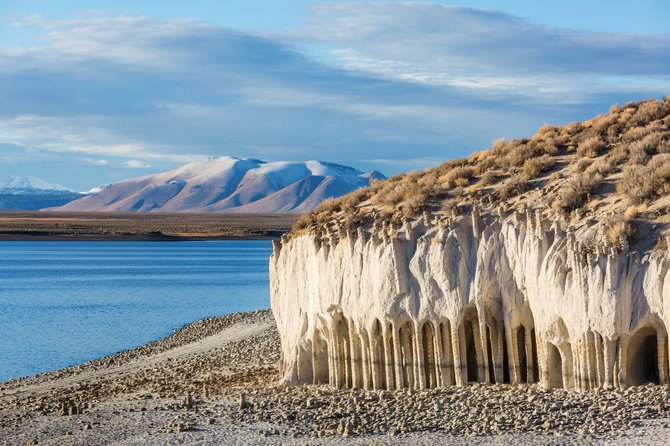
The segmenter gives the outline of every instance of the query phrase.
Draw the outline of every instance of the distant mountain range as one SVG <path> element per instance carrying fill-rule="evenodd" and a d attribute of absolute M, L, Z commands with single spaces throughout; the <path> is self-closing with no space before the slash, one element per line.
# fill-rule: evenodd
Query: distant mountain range
<path fill-rule="evenodd" d="M 30 176 L 23 177 L 17 176 L 12 176 L 0 181 L 0 191 L 8 193 L 15 193 L 19 194 L 24 193 L 33 193 L 36 191 L 47 191 L 51 192 L 55 191 L 62 192 L 75 192 L 65 187 L 57 184 L 50 183 L 38 178 Z"/>
<path fill-rule="evenodd" d="M 384 179 L 383 175 L 377 171 L 366 173 L 350 167 L 321 161 L 291 162 L 266 162 L 254 159 L 241 159 L 230 157 L 217 157 L 193 162 L 167 172 L 130 179 L 95 190 L 83 197 L 55 209 L 61 211 L 151 212 L 215 212 L 270 213 L 278 212 L 301 213 L 310 211 L 326 198 L 340 196 L 359 188 L 369 186 L 371 179 Z"/>
<path fill-rule="evenodd" d="M 0 181 L 0 209 L 13 210 L 36 210 L 51 207 L 58 207 L 85 196 L 85 194 L 79 193 L 57 184 L 52 184 L 38 178 L 28 176 L 28 177 L 13 176 Z"/>

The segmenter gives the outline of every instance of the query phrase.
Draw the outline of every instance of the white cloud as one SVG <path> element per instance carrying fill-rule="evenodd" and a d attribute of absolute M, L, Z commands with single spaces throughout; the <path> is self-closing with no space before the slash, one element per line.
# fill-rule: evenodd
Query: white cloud
<path fill-rule="evenodd" d="M 109 165 L 109 161 L 105 159 L 84 158 L 83 157 L 82 161 L 88 164 L 98 166 L 107 166 Z"/>
<path fill-rule="evenodd" d="M 14 24 L 43 30 L 31 47 L 0 46 L 0 85 L 5 86 L 0 114 L 0 143 L 23 149 L 101 166 L 106 161 L 108 170 L 123 166 L 126 160 L 162 168 L 167 163 L 182 163 L 213 154 L 272 159 L 371 159 L 382 165 L 418 165 L 481 150 L 497 137 L 528 136 L 544 123 L 561 124 L 606 111 L 612 103 L 665 94 L 670 88 L 669 36 L 631 36 L 578 33 L 539 26 L 499 13 L 415 3 L 389 4 L 352 3 L 317 7 L 311 26 L 295 34 L 266 36 L 245 33 L 202 22 L 131 17 L 83 16 L 70 20 L 50 21 L 35 17 Z M 310 48 L 335 48 L 318 62 Z"/>
<path fill-rule="evenodd" d="M 128 168 L 137 169 L 144 169 L 149 168 L 152 166 L 141 161 L 139 160 L 128 160 L 122 164 Z"/>
<path fill-rule="evenodd" d="M 43 151 L 124 157 L 131 156 L 143 159 L 158 159 L 176 162 L 187 162 L 206 156 L 198 154 L 167 154 L 162 151 L 169 147 L 163 146 L 151 147 L 142 143 L 129 141 L 129 138 L 105 128 L 105 116 L 83 116 L 76 120 L 64 117 L 28 115 L 21 115 L 10 119 L 0 120 L 0 144 L 10 144 L 23 147 L 28 151 L 39 149 Z M 89 164 L 108 165 L 108 160 L 104 159 L 86 157 L 82 160 Z"/>
<path fill-rule="evenodd" d="M 670 59 L 664 56 L 670 52 L 670 35 L 638 35 L 586 32 L 536 25 L 503 13 L 427 3 L 351 3 L 320 5 L 314 8 L 316 12 L 309 25 L 302 31 L 309 36 L 334 48 L 330 54 L 347 69 L 422 84 L 453 87 L 487 95 L 521 94 L 561 102 L 584 102 L 590 96 L 611 92 L 636 90 L 658 91 L 658 81 L 667 89 L 670 84 Z M 603 78 L 618 76 L 619 82 L 612 84 Z"/>

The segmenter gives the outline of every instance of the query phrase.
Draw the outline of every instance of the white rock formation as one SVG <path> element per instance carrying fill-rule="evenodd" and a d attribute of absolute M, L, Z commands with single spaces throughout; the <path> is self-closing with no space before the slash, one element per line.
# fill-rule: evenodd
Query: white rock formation
<path fill-rule="evenodd" d="M 353 230 L 330 229 L 320 234 L 298 234 L 276 244 L 270 267 L 272 304 L 282 342 L 281 372 L 287 383 L 328 383 L 334 386 L 372 389 L 429 388 L 472 382 L 538 382 L 545 387 L 564 387 L 582 390 L 668 382 L 668 339 L 666 328 L 670 322 L 670 302 L 669 257 L 667 251 L 651 252 L 641 257 L 624 247 L 586 249 L 572 232 L 527 213 L 482 218 L 476 213 L 441 221 L 416 221 L 399 227 L 377 223 L 374 228 Z"/>

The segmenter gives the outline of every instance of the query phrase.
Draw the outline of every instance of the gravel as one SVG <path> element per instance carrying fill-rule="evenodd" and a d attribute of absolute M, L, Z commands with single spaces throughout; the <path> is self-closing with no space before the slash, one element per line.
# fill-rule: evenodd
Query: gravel
<path fill-rule="evenodd" d="M 177 331 L 173 336 L 130 351 L 65 370 L 0 384 L 0 438 L 7 444 L 88 444 L 97 443 L 132 444 L 223 444 L 260 444 L 513 444 L 670 444 L 670 387 L 650 385 L 616 391 L 579 392 L 542 389 L 535 385 L 473 385 L 430 390 L 380 391 L 351 390 L 309 385 L 287 387 L 279 383 L 278 363 L 280 344 L 270 311 L 263 311 L 206 319 Z M 210 346 L 204 343 L 224 334 L 250 330 L 247 337 Z M 201 352 L 190 347 L 206 345 Z M 170 356 L 181 348 L 186 353 Z"/>

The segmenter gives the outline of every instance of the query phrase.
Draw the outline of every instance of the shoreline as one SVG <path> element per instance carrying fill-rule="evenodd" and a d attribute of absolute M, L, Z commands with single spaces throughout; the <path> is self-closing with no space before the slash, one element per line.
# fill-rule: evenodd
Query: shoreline
<path fill-rule="evenodd" d="M 27 211 L 0 211 L 0 241 L 159 241 L 232 240 L 274 240 L 289 232 L 299 215 L 293 214 L 180 213 L 120 213 Z"/>
<path fill-rule="evenodd" d="M 41 444 L 68 445 L 91 444 L 147 445 L 196 444 L 305 444 L 318 445 L 381 444 L 543 444 L 666 444 L 670 439 L 670 407 L 668 386 L 644 386 L 620 392 L 610 391 L 586 393 L 558 390 L 549 391 L 526 385 L 475 385 L 428 390 L 375 391 L 336 389 L 321 385 L 283 386 L 278 380 L 279 340 L 270 309 L 200 320 L 175 331 L 171 336 L 119 353 L 65 369 L 0 383 L 0 436 L 9 445 Z"/>
<path fill-rule="evenodd" d="M 0 232 L 0 242 L 7 241 L 66 241 L 99 242 L 106 241 L 113 242 L 117 241 L 122 242 L 148 241 L 157 242 L 207 241 L 253 240 L 275 240 L 280 238 L 285 232 L 270 233 L 263 235 L 214 235 L 210 234 L 183 236 L 178 235 L 162 234 L 151 235 L 145 234 L 111 235 L 107 236 L 103 235 L 96 235 L 48 233 L 4 233 Z"/>
<path fill-rule="evenodd" d="M 96 368 L 103 367 L 117 363 L 122 360 L 131 359 L 150 354 L 161 353 L 171 348 L 179 347 L 191 342 L 196 342 L 215 333 L 216 331 L 233 324 L 241 318 L 253 317 L 257 314 L 270 314 L 272 309 L 260 309 L 255 311 L 231 313 L 226 315 L 206 317 L 185 324 L 180 327 L 172 329 L 170 334 L 131 348 L 119 351 L 65 367 L 31 375 L 13 378 L 0 382 L 0 393 L 6 387 L 15 387 L 15 384 L 23 384 L 24 381 L 33 380 L 41 381 L 47 379 L 58 378 L 76 373 L 83 368 Z"/>

